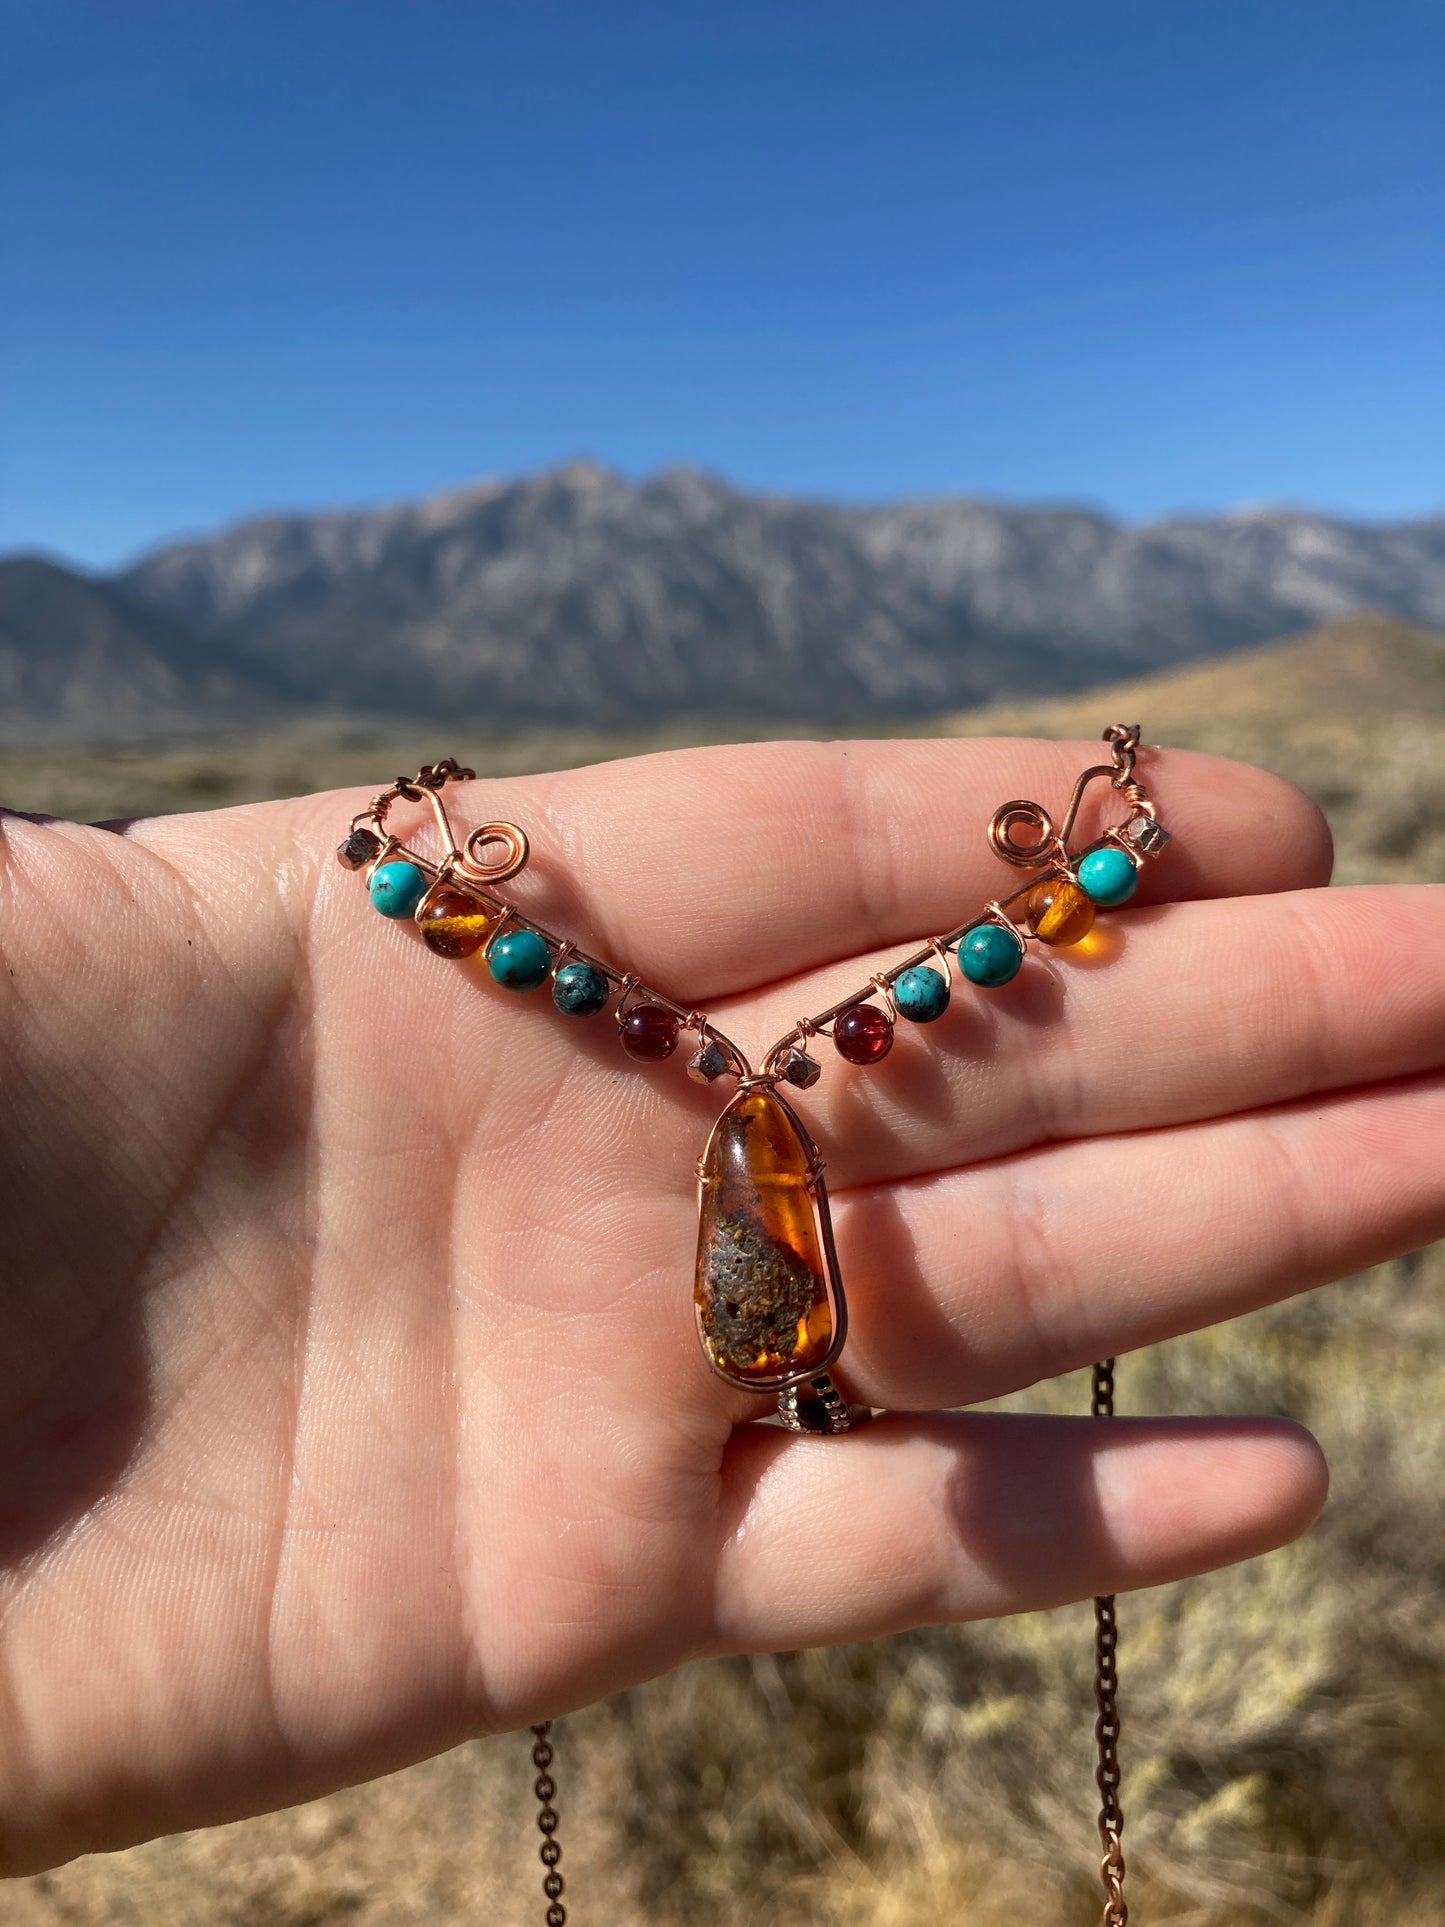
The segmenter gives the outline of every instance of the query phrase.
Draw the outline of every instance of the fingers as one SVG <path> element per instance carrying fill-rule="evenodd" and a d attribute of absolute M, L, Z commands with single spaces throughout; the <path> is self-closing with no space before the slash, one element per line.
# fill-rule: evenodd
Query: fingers
<path fill-rule="evenodd" d="M 1005 800 L 1032 795 L 1060 819 L 1078 774 L 1106 757 L 1100 743 L 932 739 L 919 741 L 763 744 L 672 752 L 552 775 L 457 786 L 447 797 L 460 831 L 500 816 L 521 822 L 532 838 L 533 862 L 508 890 L 523 911 L 692 1005 L 884 944 L 908 944 L 966 921 L 986 900 L 1024 880 L 994 857 L 984 834 L 989 817 Z M 1272 891 L 1321 883 L 1330 873 L 1330 836 L 1317 809 L 1290 785 L 1261 771 L 1208 756 L 1171 750 L 1144 752 L 1139 766 L 1175 839 L 1142 881 L 1140 901 Z M 137 826 L 136 837 L 209 863 L 217 831 L 265 843 L 268 875 L 293 844 L 311 851 L 308 890 L 364 794 L 355 791 L 195 819 L 171 818 Z M 1088 793 L 1076 841 L 1122 816 L 1122 799 L 1101 782 Z M 430 850 L 436 836 L 419 806 L 398 805 L 394 827 Z"/>
<path fill-rule="evenodd" d="M 861 1071 L 840 1064 L 825 1039 L 816 1046 L 827 1073 L 806 1102 L 836 1186 L 903 1177 L 1052 1140 L 1166 1126 L 1361 1083 L 1414 1075 L 1445 1065 L 1445 888 L 1390 886 L 1316 891 L 1118 913 L 1103 944 L 1090 955 L 1030 958 L 1012 985 L 984 993 L 960 984 L 943 1019 L 921 1028 L 900 1021 L 888 1059 Z M 781 1035 L 803 1008 L 817 1010 L 868 975 L 866 960 L 767 996 L 747 1017 L 758 1034 Z"/>
<path fill-rule="evenodd" d="M 762 745 L 679 753 L 560 778 L 547 806 L 572 827 L 569 851 L 612 940 L 643 955 L 645 966 L 689 987 L 689 997 L 707 999 L 881 944 L 911 944 L 967 920 L 984 902 L 1025 880 L 995 857 L 984 834 L 991 814 L 1012 797 L 1037 797 L 1059 822 L 1079 773 L 1107 758 L 1100 743 L 938 740 Z M 1185 752 L 1145 752 L 1139 767 L 1176 839 L 1142 884 L 1143 900 L 1277 890 L 1324 882 L 1330 870 L 1330 836 L 1316 808 L 1290 786 L 1255 769 Z M 1091 788 L 1077 829 L 1080 842 L 1126 812 L 1120 798 L 1102 782 Z"/>
<path fill-rule="evenodd" d="M 760 1428 L 741 1428 L 724 1467 L 735 1505 L 718 1561 L 714 1639 L 721 1650 L 777 1649 L 869 1638 L 916 1626 L 1029 1610 L 1164 1582 L 1255 1555 L 1297 1536 L 1318 1514 L 1328 1477 L 1318 1446 L 1303 1430 L 1281 1421 L 1116 1421 L 937 1415 L 926 1418 L 885 1417 L 843 1438 L 798 1439 Z"/>
<path fill-rule="evenodd" d="M 1243 1312 L 1445 1236 L 1445 1078 L 1437 1077 L 1114 1142 L 1089 1140 L 893 1188 L 882 1187 L 840 1199 L 837 1221 L 850 1307 L 850 1336 L 843 1373 L 852 1397 L 892 1409 L 928 1410 L 971 1403 Z"/>

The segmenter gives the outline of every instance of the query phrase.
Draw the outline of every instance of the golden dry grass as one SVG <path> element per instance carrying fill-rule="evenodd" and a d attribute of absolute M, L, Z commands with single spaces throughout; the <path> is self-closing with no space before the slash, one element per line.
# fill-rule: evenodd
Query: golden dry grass
<path fill-rule="evenodd" d="M 1185 1927 L 1289 1921 L 1310 1927 L 1441 1927 L 1445 1920 L 1445 1548 L 1438 1524 L 1445 1463 L 1445 1249 L 1435 1248 L 1218 1329 L 1137 1354 L 1120 1367 L 1120 1401 L 1131 1411 L 1285 1411 L 1311 1424 L 1329 1451 L 1335 1482 L 1325 1518 L 1300 1545 L 1223 1574 L 1122 1602 L 1127 1814 L 1136 1921 Z M 1098 1919 L 1091 1868 L 1090 1613 L 1078 1608 L 820 1653 L 701 1664 L 567 1720 L 560 1736 L 568 1897 L 576 1927 L 897 1927 L 942 1919 L 973 1927 L 1056 1927 Z M 93 1858 L 5 1889 L 0 1914 L 17 1927 L 307 1927 L 534 1923 L 541 1918 L 525 1742 L 508 1735 L 293 1811 Z M 1336 830 L 1342 879 L 1445 879 L 1445 651 L 1397 624 L 1355 622 L 1292 645 L 1073 699 L 930 722 L 929 731 L 1095 733 L 1105 720 L 1143 718 L 1151 738 L 1240 753 L 1289 775 L 1322 801 Z M 210 803 L 378 776 L 437 750 L 435 742 L 369 741 L 334 724 L 287 741 L 226 749 L 76 758 L 9 752 L 0 758 L 0 792 L 18 806 L 97 816 Z M 493 769 L 554 765 L 646 746 L 616 739 L 553 736 L 465 748 Z M 1087 1389 L 1076 1376 L 1007 1401 L 1015 1407 L 1083 1410 Z M 724 733 L 672 731 L 673 742 Z"/>

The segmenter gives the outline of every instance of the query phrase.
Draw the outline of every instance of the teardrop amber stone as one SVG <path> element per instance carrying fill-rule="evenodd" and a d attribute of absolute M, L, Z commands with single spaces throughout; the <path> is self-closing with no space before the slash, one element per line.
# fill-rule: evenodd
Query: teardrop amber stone
<path fill-rule="evenodd" d="M 786 1105 L 769 1089 L 740 1092 L 718 1119 L 703 1158 L 695 1299 L 699 1335 L 709 1360 L 724 1377 L 751 1390 L 768 1390 L 824 1369 L 837 1348 L 843 1306 L 825 1222 L 826 1201 L 815 1188 L 814 1150 Z"/>

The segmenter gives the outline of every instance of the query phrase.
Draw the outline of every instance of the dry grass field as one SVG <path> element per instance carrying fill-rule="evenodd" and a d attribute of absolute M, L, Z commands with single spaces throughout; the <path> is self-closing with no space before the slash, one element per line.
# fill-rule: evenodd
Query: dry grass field
<path fill-rule="evenodd" d="M 1128 1852 L 1135 1922 L 1190 1927 L 1279 1922 L 1321 1927 L 1441 1927 L 1445 1912 L 1445 1252 L 1437 1248 L 1121 1363 L 1120 1404 L 1130 1411 L 1276 1411 L 1303 1418 L 1327 1447 L 1335 1482 L 1324 1519 L 1301 1544 L 1227 1573 L 1122 1601 Z M 568 1900 L 574 1927 L 899 1927 L 940 1920 L 976 1927 L 1053 1927 L 1093 1922 L 1090 1614 L 1086 1607 L 832 1651 L 698 1665 L 565 1721 L 559 1736 Z M 526 1927 L 542 1918 L 525 1742 L 507 1735 L 291 1812 L 93 1858 L 0 1891 L 0 1918 L 16 1927 L 401 1927 Z M 1109 719 L 1143 720 L 1147 738 L 1241 754 L 1283 772 L 1319 799 L 1336 829 L 1340 880 L 1445 880 L 1445 648 L 1398 625 L 1361 620 L 1295 643 L 1076 698 L 929 722 L 928 733 L 1095 733 Z M 218 751 L 0 757 L 0 795 L 16 806 L 92 817 L 191 807 L 381 776 L 453 747 L 494 771 L 575 762 L 651 745 L 568 736 L 496 744 L 377 740 L 337 723 L 291 739 Z M 1079 1378 L 1040 1385 L 1013 1406 L 1086 1410 Z"/>

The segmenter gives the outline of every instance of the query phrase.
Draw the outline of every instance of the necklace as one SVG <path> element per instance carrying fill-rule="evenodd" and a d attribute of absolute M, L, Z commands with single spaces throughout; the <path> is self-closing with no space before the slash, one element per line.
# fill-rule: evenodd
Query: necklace
<path fill-rule="evenodd" d="M 822 1011 L 801 1019 L 765 1053 L 758 1068 L 710 1019 L 526 918 L 496 888 L 523 869 L 531 852 L 525 831 L 508 821 L 482 823 L 458 845 L 443 798 L 445 787 L 475 779 L 451 757 L 391 783 L 354 817 L 337 854 L 345 868 L 365 872 L 371 903 L 387 918 L 412 921 L 433 953 L 457 961 L 482 953 L 493 980 L 507 989 L 530 992 L 549 982 L 556 1009 L 570 1018 L 595 1018 L 611 1004 L 622 1047 L 639 1064 L 669 1060 L 685 1035 L 694 1042 L 686 1071 L 697 1083 L 736 1082 L 697 1162 L 699 1225 L 693 1297 L 697 1335 L 709 1368 L 733 1386 L 776 1402 L 776 1420 L 793 1433 L 832 1436 L 848 1433 L 872 1415 L 849 1401 L 832 1374 L 847 1338 L 847 1304 L 831 1221 L 823 1162 L 802 1117 L 780 1087 L 806 1093 L 823 1074 L 812 1040 L 829 1036 L 843 1061 L 859 1068 L 879 1063 L 891 1050 L 897 1021 L 923 1026 L 944 1016 L 952 999 L 953 973 L 984 994 L 1017 977 L 1031 943 L 1059 949 L 1084 940 L 1098 913 L 1132 898 L 1143 863 L 1159 855 L 1170 839 L 1135 772 L 1140 728 L 1113 724 L 1104 733 L 1111 759 L 1082 771 L 1058 828 L 1042 805 L 1020 798 L 1001 805 L 986 827 L 990 847 L 1007 864 L 1028 873 L 1026 882 Z M 1094 1600 L 1102 1927 L 1125 1927 L 1115 1600 L 1111 1595 Z M 531 1728 L 547 1927 L 566 1927 L 550 1721 Z M 1128 805 L 1125 817 L 1076 854 L 1069 847 L 1086 791 L 1104 780 Z M 428 804 L 445 846 L 439 861 L 423 857 L 388 829 L 391 810 L 400 802 Z M 1114 1415 L 1114 1361 L 1093 1366 L 1092 1414 Z"/>

